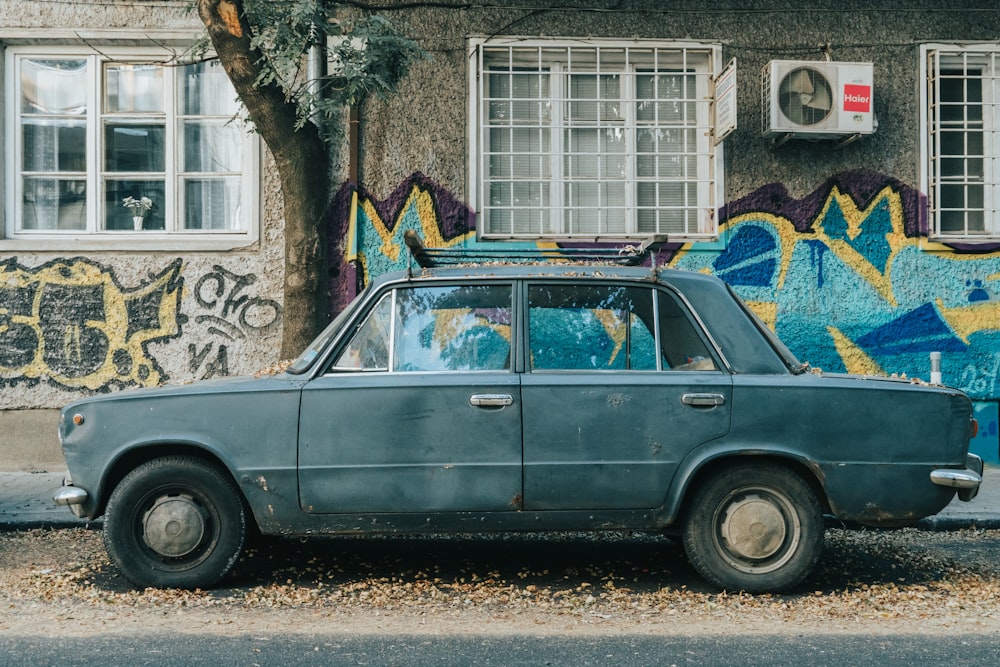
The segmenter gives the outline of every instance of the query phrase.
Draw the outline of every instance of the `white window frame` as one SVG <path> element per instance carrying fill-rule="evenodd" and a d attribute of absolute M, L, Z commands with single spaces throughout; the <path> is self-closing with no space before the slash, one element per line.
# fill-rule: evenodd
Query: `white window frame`
<path fill-rule="evenodd" d="M 716 240 L 719 236 L 717 211 L 724 199 L 724 162 L 723 144 L 714 142 L 713 80 L 722 70 L 722 49 L 720 44 L 650 40 L 639 40 L 494 38 L 469 39 L 469 182 L 470 204 L 476 212 L 478 237 L 488 240 L 618 241 L 641 240 L 666 234 L 672 240 Z M 696 120 L 683 128 L 695 131 L 697 150 L 692 156 L 697 166 L 695 178 L 679 181 L 694 190 L 696 202 L 686 208 L 694 210 L 695 222 L 682 232 L 669 230 L 653 232 L 638 231 L 637 177 L 635 169 L 637 132 L 651 126 L 636 119 L 635 74 L 634 68 L 613 71 L 621 76 L 621 99 L 626 101 L 621 120 L 625 131 L 627 172 L 625 180 L 625 231 L 566 232 L 566 212 L 571 209 L 563 199 L 564 190 L 574 182 L 562 172 L 562 157 L 570 154 L 562 147 L 563 132 L 570 125 L 563 123 L 564 105 L 552 103 L 548 184 L 548 229 L 530 233 L 490 230 L 489 116 L 485 54 L 487 49 L 511 49 L 535 48 L 542 54 L 546 49 L 570 49 L 586 49 L 658 51 L 680 56 L 689 70 L 696 63 Z M 551 98 L 570 104 L 574 101 L 562 92 L 567 73 L 604 74 L 602 70 L 571 70 L 565 72 L 549 70 Z M 688 54 L 696 52 L 700 58 L 688 60 Z"/>
<path fill-rule="evenodd" d="M 947 242 L 995 242 L 1000 236 L 1000 43 L 974 44 L 923 44 L 920 49 L 921 174 L 920 178 L 921 190 L 927 195 L 931 240 Z M 982 66 L 982 100 L 978 114 L 963 113 L 963 120 L 946 122 L 939 119 L 942 106 L 940 95 L 941 69 L 970 65 Z M 952 159 L 963 159 L 963 174 L 944 174 L 942 162 L 952 154 L 941 154 L 942 130 L 949 127 L 959 132 L 982 133 L 982 156 L 966 151 L 961 155 L 955 153 Z M 944 187 L 964 188 L 966 206 L 946 208 L 942 191 Z M 946 212 L 964 217 L 963 230 L 943 230 L 942 217 Z M 982 201 L 969 201 L 971 191 L 982 187 Z M 970 220 L 975 224 L 979 215 L 983 223 L 970 229 Z M 964 137 L 967 147 L 969 136 Z"/>
<path fill-rule="evenodd" d="M 165 112 L 162 116 L 166 131 L 164 180 L 167 196 L 164 205 L 165 230 L 104 230 L 102 223 L 105 203 L 102 195 L 103 155 L 102 118 L 106 116 L 103 106 L 104 66 L 107 62 L 126 63 L 166 64 L 184 48 L 166 50 L 163 46 L 65 44 L 9 45 L 0 50 L 2 57 L 5 148 L 2 155 L 3 181 L 3 222 L 0 226 L 0 250 L 50 250 L 54 251 L 75 250 L 228 250 L 247 246 L 259 240 L 261 189 L 261 142 L 257 135 L 243 128 L 242 169 L 240 175 L 239 228 L 230 230 L 184 229 L 180 162 L 182 150 L 179 126 L 183 116 L 177 107 L 172 67 L 165 66 Z M 87 78 L 87 199 L 86 230 L 43 230 L 21 229 L 22 147 L 19 62 L 22 58 L 85 58 L 89 63 Z"/>

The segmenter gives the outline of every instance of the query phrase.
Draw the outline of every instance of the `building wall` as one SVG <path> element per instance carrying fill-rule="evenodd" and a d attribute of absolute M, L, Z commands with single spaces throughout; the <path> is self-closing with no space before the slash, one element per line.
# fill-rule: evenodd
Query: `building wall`
<path fill-rule="evenodd" d="M 738 58 L 739 129 L 725 140 L 725 203 L 719 212 L 722 236 L 716 243 L 667 245 L 656 257 L 659 264 L 720 274 L 772 325 L 800 358 L 829 371 L 892 373 L 928 378 L 928 352 L 942 351 L 944 382 L 966 389 L 977 401 L 983 429 L 977 446 L 995 456 L 1000 375 L 1000 245 L 955 249 L 927 242 L 925 195 L 919 191 L 919 43 L 928 41 L 1000 39 L 1000 10 L 987 0 L 915 1 L 887 9 L 852 0 L 789 10 L 784 2 L 743 2 L 624 0 L 610 9 L 604 0 L 578 0 L 558 9 L 540 0 L 524 0 L 508 7 L 453 9 L 430 7 L 389 12 L 430 54 L 402 84 L 399 96 L 366 104 L 361 114 L 358 183 L 343 183 L 329 215 L 333 309 L 341 307 L 369 277 L 408 264 L 401 232 L 415 228 L 434 245 L 476 245 L 475 216 L 469 206 L 467 37 L 488 35 L 639 38 L 722 43 L 724 60 Z M 0 244 L 0 411 L 52 410 L 89 393 L 255 372 L 275 362 L 281 331 L 282 235 L 279 191 L 269 163 L 262 168 L 260 237 L 252 246 L 224 252 L 51 251 Z M 832 142 L 792 141 L 778 147 L 761 137 L 760 71 L 772 59 L 821 60 L 827 53 L 833 60 L 874 62 L 877 132 L 837 150 Z M 86 40 L 90 31 L 122 31 L 140 40 L 148 30 L 181 34 L 201 29 L 183 1 L 151 4 L 0 0 L 0 42 L 50 38 L 54 29 Z M 0 438 L 0 456 L 12 445 Z"/>
<path fill-rule="evenodd" d="M 44 242 L 11 242 L 0 237 L 0 407 L 5 425 L 27 425 L 31 428 L 5 428 L 0 435 L 0 468 L 31 469 L 30 460 L 20 464 L 28 452 L 38 452 L 34 466 L 49 466 L 56 452 L 55 409 L 74 399 L 94 393 L 191 381 L 223 375 L 251 374 L 277 361 L 282 329 L 283 236 L 280 191 L 270 159 L 263 150 L 260 191 L 245 203 L 260 208 L 258 239 L 244 247 L 223 251 L 188 251 L 180 243 L 175 251 L 131 251 L 127 243 L 104 250 L 79 250 L 64 242 L 59 250 L 50 250 Z M 85 0 L 32 2 L 0 0 L 0 44 L 7 46 L 65 41 L 79 45 L 110 39 L 122 44 L 148 44 L 149 36 L 176 44 L 203 33 L 203 26 L 186 1 L 149 3 L 111 3 Z"/>
<path fill-rule="evenodd" d="M 349 239 L 330 250 L 340 269 L 335 308 L 371 276 L 409 264 L 401 234 L 408 229 L 418 230 L 430 245 L 476 246 L 475 215 L 468 204 L 467 36 L 492 35 L 646 38 L 707 41 L 723 44 L 723 60 L 738 59 L 738 130 L 725 141 L 726 204 L 719 212 L 721 239 L 710 243 L 669 244 L 655 258 L 661 265 L 713 273 L 727 280 L 804 360 L 829 372 L 892 374 L 929 379 L 929 352 L 942 352 L 943 382 L 966 390 L 977 402 L 982 431 L 973 448 L 997 461 L 997 402 L 1000 397 L 1000 243 L 952 248 L 928 241 L 926 196 L 919 191 L 920 150 L 919 49 L 920 42 L 997 40 L 1000 35 L 1000 9 L 990 2 L 896 2 L 897 9 L 872 8 L 870 3 L 848 2 L 790 11 L 782 3 L 680 2 L 622 2 L 611 12 L 601 10 L 608 3 L 579 1 L 570 9 L 546 9 L 547 3 L 518 3 L 518 9 L 421 10 L 399 13 L 433 58 L 419 65 L 405 83 L 400 97 L 367 105 L 362 115 L 360 184 L 344 184 L 330 237 Z M 877 132 L 840 148 L 833 141 L 790 141 L 778 147 L 761 136 L 761 70 L 772 59 L 820 60 L 828 53 L 833 60 L 874 62 Z"/>

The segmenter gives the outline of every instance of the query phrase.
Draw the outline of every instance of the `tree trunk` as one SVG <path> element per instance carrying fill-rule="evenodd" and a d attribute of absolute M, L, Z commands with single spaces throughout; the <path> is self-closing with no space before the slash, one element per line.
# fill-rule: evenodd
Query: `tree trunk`
<path fill-rule="evenodd" d="M 217 55 L 256 128 L 274 157 L 282 190 L 284 210 L 285 265 L 281 359 L 289 359 L 301 352 L 316 334 L 325 320 L 325 308 L 320 308 L 326 281 L 323 274 L 325 241 L 325 230 L 322 223 L 329 199 L 330 186 L 329 179 L 330 158 L 315 126 L 309 123 L 296 131 L 296 108 L 277 84 L 255 85 L 260 73 L 258 64 L 263 55 L 251 46 L 250 29 L 244 18 L 242 0 L 198 0 L 198 12 L 206 27 Z"/>

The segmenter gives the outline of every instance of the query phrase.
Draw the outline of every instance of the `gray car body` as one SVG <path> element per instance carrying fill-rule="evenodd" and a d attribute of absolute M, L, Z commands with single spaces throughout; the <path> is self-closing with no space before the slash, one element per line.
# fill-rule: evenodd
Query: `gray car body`
<path fill-rule="evenodd" d="M 719 279 L 689 272 L 643 268 L 517 265 L 427 270 L 386 275 L 376 280 L 287 372 L 260 378 L 230 378 L 96 396 L 71 403 L 61 411 L 60 438 L 73 485 L 87 492 L 73 510 L 88 518 L 100 516 L 115 485 L 136 465 L 165 454 L 191 453 L 224 466 L 239 486 L 262 533 L 271 534 L 607 529 L 670 530 L 684 514 L 686 498 L 701 476 L 738 457 L 780 461 L 802 473 L 815 490 L 825 512 L 841 520 L 878 525 L 902 525 L 936 513 L 952 500 L 956 490 L 930 481 L 932 470 L 966 468 L 972 409 L 970 399 L 959 390 L 903 380 L 806 372 Z M 638 284 L 672 292 L 687 308 L 716 358 L 718 371 L 693 373 L 531 372 L 525 367 L 523 284 L 534 281 Z M 328 373 L 328 364 L 381 294 L 400 285 L 431 282 L 510 283 L 516 296 L 512 369 L 478 373 Z M 515 399 L 499 410 L 478 410 L 464 401 L 465 394 L 498 389 Z M 683 406 L 681 396 L 704 391 L 724 398 L 718 406 Z M 391 461 L 372 452 L 396 452 L 405 443 L 406 453 Z M 378 437 L 392 440 L 395 448 L 382 449 Z"/>

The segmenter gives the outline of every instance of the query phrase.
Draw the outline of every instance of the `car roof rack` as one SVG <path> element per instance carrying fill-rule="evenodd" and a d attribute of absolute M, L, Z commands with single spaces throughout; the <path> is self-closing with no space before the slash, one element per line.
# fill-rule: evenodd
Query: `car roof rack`
<path fill-rule="evenodd" d="M 404 234 L 404 241 L 413 259 L 423 268 L 485 263 L 512 263 L 553 261 L 610 264 L 622 266 L 636 266 L 642 264 L 650 249 L 657 249 L 668 240 L 666 235 L 654 235 L 637 246 L 629 245 L 619 248 L 580 248 L 546 247 L 506 248 L 426 247 L 415 230 L 406 230 Z"/>

